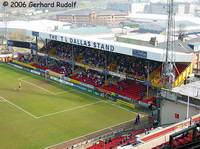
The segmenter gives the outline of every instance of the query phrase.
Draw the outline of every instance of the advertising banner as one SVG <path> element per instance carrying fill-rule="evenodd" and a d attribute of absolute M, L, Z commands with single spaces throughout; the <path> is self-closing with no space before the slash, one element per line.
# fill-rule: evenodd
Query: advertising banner
<path fill-rule="evenodd" d="M 69 81 L 75 84 L 80 84 L 80 81 L 74 80 L 72 79 Z"/>
<path fill-rule="evenodd" d="M 40 75 L 40 72 L 32 70 L 30 70 L 31 72 L 35 74 Z"/>
<path fill-rule="evenodd" d="M 22 66 L 28 67 L 27 68 L 35 69 L 37 68 L 32 66 L 29 64 L 25 64 L 27 63 L 20 62 L 16 60 L 13 60 L 12 62 Z"/>
<path fill-rule="evenodd" d="M 52 76 L 57 77 L 59 78 L 63 76 L 63 74 L 59 74 L 48 70 L 48 74 Z"/>
<path fill-rule="evenodd" d="M 133 100 L 131 98 L 127 97 L 117 94 L 117 98 L 123 99 L 125 101 L 131 102 Z"/>
<path fill-rule="evenodd" d="M 12 63 L 7 63 L 17 68 L 22 69 L 24 68 L 20 66 Z"/>
<path fill-rule="evenodd" d="M 94 89 L 94 86 L 80 82 L 80 86 L 81 85 L 88 88 L 93 89 Z"/>
<path fill-rule="evenodd" d="M 87 91 L 87 88 L 74 84 L 74 88 L 75 87 L 84 91 Z"/>

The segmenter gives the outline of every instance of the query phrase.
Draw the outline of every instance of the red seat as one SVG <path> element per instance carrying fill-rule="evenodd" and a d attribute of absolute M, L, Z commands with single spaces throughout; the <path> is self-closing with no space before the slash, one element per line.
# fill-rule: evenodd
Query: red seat
<path fill-rule="evenodd" d="M 129 80 L 124 80 L 119 82 L 118 81 L 117 85 L 115 85 L 111 84 L 103 87 L 102 88 L 109 91 L 114 92 L 123 96 L 125 96 L 131 98 L 135 100 L 141 100 L 143 98 L 144 94 L 144 93 L 146 90 L 146 86 L 141 83 L 136 83 L 135 81 Z"/>

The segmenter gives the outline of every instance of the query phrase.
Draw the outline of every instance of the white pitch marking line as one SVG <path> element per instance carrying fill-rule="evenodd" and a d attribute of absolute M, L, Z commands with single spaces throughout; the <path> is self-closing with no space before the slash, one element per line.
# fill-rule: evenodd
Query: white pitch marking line
<path fill-rule="evenodd" d="M 101 102 L 104 102 L 102 101 L 98 101 L 93 103 L 82 105 L 83 106 L 78 106 L 73 108 L 61 111 L 60 111 L 53 113 L 52 113 L 45 115 L 37 117 L 37 118 L 41 118 L 50 116 L 55 115 L 57 114 L 66 112 L 80 109 L 86 107 L 97 104 Z"/>
<path fill-rule="evenodd" d="M 142 118 L 146 116 L 143 114 L 132 111 L 120 106 L 120 105 L 113 104 L 108 102 L 109 101 L 103 101 L 106 103 L 121 109 L 125 110 L 134 114 L 140 114 L 140 118 L 141 116 Z"/>
<path fill-rule="evenodd" d="M 99 98 L 86 93 L 81 91 L 77 89 L 77 90 L 73 88 L 72 88 L 69 90 L 77 91 L 82 94 L 86 95 L 92 98 L 94 98 L 98 100 L 103 100 Z M 127 111 L 132 113 L 137 114 L 137 113 L 122 107 L 115 104 L 110 103 L 107 101 L 103 101 L 106 103 L 116 107 Z M 67 92 L 67 91 L 66 90 L 66 92 Z M 64 92 L 63 91 L 63 93 L 64 93 Z"/>
<path fill-rule="evenodd" d="M 66 91 L 61 91 L 56 93 L 54 94 L 56 95 L 58 95 L 63 94 L 68 92 Z"/>
<path fill-rule="evenodd" d="M 31 78 L 29 76 L 25 76 L 25 77 L 18 78 L 18 80 L 23 80 L 24 79 Z"/>
<path fill-rule="evenodd" d="M 45 91 L 53 95 L 55 95 L 57 94 L 46 89 L 35 84 L 25 80 L 22 79 L 20 80 L 26 83 L 36 87 Z"/>
<path fill-rule="evenodd" d="M 110 103 L 107 101 L 103 101 L 106 103 L 115 107 L 120 108 L 118 109 L 123 109 L 124 110 L 132 113 L 137 114 L 137 113 L 127 109 L 115 104 Z"/>
<path fill-rule="evenodd" d="M 96 99 L 98 100 L 102 100 L 101 99 L 96 97 L 83 92 L 77 89 L 73 88 L 68 88 L 68 90 L 64 91 L 63 90 L 61 94 L 61 92 L 55 93 L 48 90 L 37 85 L 27 81 L 23 80 L 22 79 L 26 78 L 26 77 L 25 77 L 21 79 L 20 78 L 18 79 L 21 80 L 34 86 L 39 87 L 41 89 L 45 90 L 50 93 L 54 95 L 57 95 L 62 94 L 66 92 L 66 93 L 71 91 L 75 91 L 81 93 L 79 94 L 83 94 Z M 56 83 L 52 81 L 53 83 L 58 84 Z M 29 78 L 31 77 L 29 77 L 27 76 L 28 79 Z"/>
<path fill-rule="evenodd" d="M 0 102 L 6 102 L 4 100 L 0 95 Z"/>
<path fill-rule="evenodd" d="M 37 119 L 37 117 L 29 112 L 20 107 L 16 105 L 10 101 L 1 96 L 0 97 L 1 98 L 5 100 L 3 101 L 5 101 L 11 105 L 24 112 L 30 116 L 36 119 Z"/>
<path fill-rule="evenodd" d="M 94 98 L 98 100 L 98 101 L 101 100 L 103 99 L 101 99 L 91 95 L 79 90 L 79 89 L 72 88 L 68 88 L 70 89 L 65 91 L 67 92 L 71 91 L 80 92 L 78 93 L 83 94 L 92 98 Z"/>
<path fill-rule="evenodd" d="M 101 129 L 87 134 L 85 135 L 80 136 L 66 141 L 61 142 L 57 144 L 46 147 L 43 149 L 48 149 L 56 146 L 62 144 L 69 142 L 73 140 L 74 140 L 85 137 L 92 134 L 102 131 L 107 129 L 111 129 L 113 127 L 121 125 L 132 121 L 134 120 L 130 120 L 114 125 Z"/>

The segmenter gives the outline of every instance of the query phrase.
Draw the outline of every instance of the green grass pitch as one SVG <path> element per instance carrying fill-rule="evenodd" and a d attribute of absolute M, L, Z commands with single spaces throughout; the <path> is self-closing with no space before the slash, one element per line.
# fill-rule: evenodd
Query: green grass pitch
<path fill-rule="evenodd" d="M 113 105 L 109 102 L 100 98 L 69 87 L 64 87 L 48 81 L 42 78 L 4 64 L 0 64 L 0 149 L 43 149 L 46 147 L 84 135 L 134 119 L 135 113 Z M 22 86 L 21 90 L 18 90 L 19 81 L 21 81 Z"/>

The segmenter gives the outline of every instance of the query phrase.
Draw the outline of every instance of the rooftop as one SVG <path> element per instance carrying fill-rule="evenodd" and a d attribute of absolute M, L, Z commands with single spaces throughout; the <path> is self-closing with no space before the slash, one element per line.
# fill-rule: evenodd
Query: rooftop
<path fill-rule="evenodd" d="M 154 47 L 164 49 L 166 49 L 166 35 L 159 34 L 147 33 L 142 33 L 144 34 L 138 33 L 134 33 L 126 35 L 119 36 L 123 38 L 124 38 L 123 42 L 137 45 L 144 45 L 148 47 Z M 187 44 L 187 43 L 180 41 L 176 36 L 174 44 L 174 50 L 177 52 L 192 53 L 193 51 Z M 152 37 L 156 37 L 156 39 L 158 43 L 156 46 L 153 45 L 148 42 L 150 41 Z"/>
<path fill-rule="evenodd" d="M 148 42 L 149 38 L 145 37 L 145 42 L 144 40 L 136 40 L 132 43 L 116 41 L 116 36 L 122 33 L 123 29 L 121 28 L 115 29 L 117 28 L 107 28 L 99 26 L 95 27 L 91 27 L 89 28 L 85 27 L 67 30 L 62 30 L 59 32 L 49 29 L 55 27 L 55 25 L 49 26 L 48 22 L 46 27 L 44 23 L 40 23 L 43 21 L 38 21 L 35 26 L 35 23 L 31 21 L 9 21 L 8 24 L 8 29 L 21 29 L 25 30 L 28 36 L 32 36 L 32 31 L 39 32 L 39 36 L 40 38 L 53 40 L 69 42 L 75 44 L 81 45 L 82 42 L 75 43 L 77 42 L 68 39 L 77 39 L 80 41 L 90 41 L 91 45 L 84 45 L 90 47 L 105 50 L 113 50 L 111 49 L 104 49 L 105 45 L 110 45 L 115 50 L 110 52 L 113 52 L 133 56 L 133 55 L 144 58 L 144 57 L 148 59 L 161 62 L 165 60 L 165 47 L 166 45 L 164 41 L 164 35 L 156 35 L 160 41 L 156 47 Z M 176 41 L 175 48 L 175 56 L 176 62 L 191 62 L 193 56 L 192 51 L 186 44 L 180 41 Z M 0 28 L 4 28 L 4 23 L 0 24 Z M 155 36 L 153 34 L 149 34 L 149 37 Z M 137 35 L 139 39 L 139 36 L 143 37 L 145 35 Z M 99 47 L 97 47 L 96 43 L 99 43 Z M 48 36 L 53 34 L 54 36 Z M 57 39 L 54 39 L 55 36 Z"/>
<path fill-rule="evenodd" d="M 69 30 L 57 30 L 57 32 L 65 33 L 69 34 L 80 35 L 94 35 L 106 33 L 112 33 L 112 30 L 110 28 L 99 26 L 95 27 L 88 27 L 74 28 L 73 30 L 73 28 Z"/>
<path fill-rule="evenodd" d="M 188 83 L 190 84 L 183 85 L 179 87 L 176 87 L 172 90 L 175 92 L 188 96 L 200 99 L 200 81 L 195 81 L 197 82 Z"/>
<path fill-rule="evenodd" d="M 59 16 L 72 16 L 76 15 L 78 16 L 82 16 L 86 15 L 87 16 L 91 14 L 93 12 L 95 12 L 97 16 L 98 15 L 127 15 L 127 14 L 120 11 L 116 11 L 104 10 L 95 10 L 95 11 L 91 9 L 84 9 L 80 10 L 73 10 L 66 12 L 68 13 L 63 13 L 56 15 Z"/>
<path fill-rule="evenodd" d="M 192 44 L 200 44 L 200 37 L 195 37 L 197 38 L 193 38 L 190 40 L 186 41 L 187 43 Z"/>
<path fill-rule="evenodd" d="M 54 27 L 57 26 L 69 25 L 71 24 L 66 22 L 56 21 L 43 19 L 41 20 L 25 21 L 8 21 L 7 26 L 9 28 L 11 28 L 16 29 L 14 28 L 31 30 L 48 31 L 56 28 Z M 4 26 L 4 23 L 2 22 L 0 22 L 0 28 Z"/>

